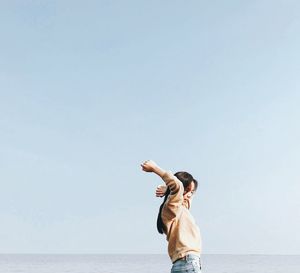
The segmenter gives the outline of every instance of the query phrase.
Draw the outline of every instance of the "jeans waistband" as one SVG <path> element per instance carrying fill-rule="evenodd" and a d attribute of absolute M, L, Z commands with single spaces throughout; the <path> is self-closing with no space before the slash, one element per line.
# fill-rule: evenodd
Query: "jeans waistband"
<path fill-rule="evenodd" d="M 180 258 L 173 263 L 174 264 L 181 261 L 185 261 L 196 260 L 200 260 L 200 255 L 192 254 L 187 254 L 187 255 L 181 258 Z"/>
<path fill-rule="evenodd" d="M 189 254 L 185 256 L 185 260 L 187 261 L 192 260 L 200 260 L 200 256 L 198 255 L 193 254 Z"/>

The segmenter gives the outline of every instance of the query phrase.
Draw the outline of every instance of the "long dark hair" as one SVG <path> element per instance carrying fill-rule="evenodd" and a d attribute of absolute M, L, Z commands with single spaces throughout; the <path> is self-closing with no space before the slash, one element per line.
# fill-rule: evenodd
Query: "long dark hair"
<path fill-rule="evenodd" d="M 195 191 L 197 190 L 198 184 L 197 180 L 194 179 L 192 175 L 187 172 L 181 171 L 182 172 L 177 172 L 173 175 L 176 176 L 182 183 L 185 191 L 189 186 L 190 186 L 193 181 L 195 186 Z M 157 229 L 160 234 L 163 234 L 165 230 L 165 226 L 162 220 L 161 214 L 162 210 L 163 207 L 170 193 L 170 191 L 169 187 L 168 187 L 164 197 L 163 203 L 161 205 L 159 209 L 159 211 L 157 219 Z"/>

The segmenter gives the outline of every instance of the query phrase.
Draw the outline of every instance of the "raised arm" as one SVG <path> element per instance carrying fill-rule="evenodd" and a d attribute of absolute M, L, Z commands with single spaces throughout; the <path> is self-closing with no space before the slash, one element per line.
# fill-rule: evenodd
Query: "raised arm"
<path fill-rule="evenodd" d="M 178 202 L 181 201 L 181 196 L 183 193 L 183 187 L 181 182 L 169 171 L 167 172 L 156 164 L 153 160 L 147 160 L 141 164 L 142 170 L 146 172 L 152 172 L 160 176 L 165 183 L 167 187 L 169 187 L 171 192 L 172 198 L 173 200 Z M 174 198 L 176 194 L 177 198 Z"/>
<path fill-rule="evenodd" d="M 151 160 L 147 160 L 141 164 L 142 170 L 146 172 L 152 172 L 156 174 L 161 177 L 161 178 L 165 183 L 165 187 L 168 187 L 170 190 L 170 194 L 166 202 L 165 217 L 166 217 L 170 220 L 176 217 L 183 201 L 183 191 L 184 193 L 183 184 L 178 179 L 177 177 L 173 175 L 171 171 L 166 171 L 158 166 L 155 162 Z"/>

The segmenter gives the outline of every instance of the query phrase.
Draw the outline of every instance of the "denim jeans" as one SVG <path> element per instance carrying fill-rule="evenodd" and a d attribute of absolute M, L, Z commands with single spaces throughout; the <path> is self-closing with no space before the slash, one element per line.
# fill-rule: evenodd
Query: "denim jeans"
<path fill-rule="evenodd" d="M 201 273 L 201 264 L 200 257 L 197 256 L 192 254 L 188 254 L 184 260 L 179 260 L 174 263 L 171 270 L 171 273 Z"/>

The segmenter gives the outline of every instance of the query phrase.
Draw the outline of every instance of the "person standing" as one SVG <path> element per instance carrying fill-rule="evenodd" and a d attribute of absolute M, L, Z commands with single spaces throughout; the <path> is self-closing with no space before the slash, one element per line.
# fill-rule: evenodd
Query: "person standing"
<path fill-rule="evenodd" d="M 159 209 L 157 220 L 157 229 L 160 234 L 165 234 L 168 242 L 168 254 L 173 264 L 171 269 L 171 273 L 201 273 L 201 262 L 200 258 L 201 252 L 201 237 L 199 228 L 189 210 L 191 205 L 194 194 L 198 186 L 197 180 L 190 174 L 184 171 L 177 172 L 173 175 L 170 171 L 166 171 L 160 167 L 159 167 L 153 160 L 146 160 L 141 165 L 143 171 L 153 173 L 159 176 L 165 183 L 165 187 L 158 187 L 156 191 L 156 196 L 164 196 L 164 200 Z"/>

